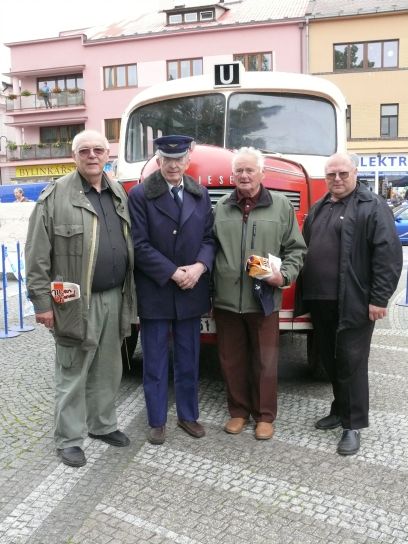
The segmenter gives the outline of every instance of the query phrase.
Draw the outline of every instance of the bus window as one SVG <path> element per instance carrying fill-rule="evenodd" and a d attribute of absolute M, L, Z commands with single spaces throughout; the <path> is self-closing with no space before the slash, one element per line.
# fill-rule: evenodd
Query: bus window
<path fill-rule="evenodd" d="M 227 139 L 226 148 L 239 148 L 243 146 L 253 146 L 265 152 L 272 152 L 285 154 L 329 156 L 337 150 L 336 125 L 336 113 L 333 107 L 328 101 L 310 96 L 282 94 L 246 93 L 235 93 L 230 96 L 228 106 Z"/>
<path fill-rule="evenodd" d="M 166 100 L 143 106 L 135 110 L 131 115 L 127 126 L 126 147 L 125 151 L 126 161 L 130 163 L 148 159 L 153 153 L 153 139 L 162 135 L 175 134 L 188 134 L 198 143 L 202 143 L 223 146 L 225 107 L 225 97 L 221 94 L 208 94 L 206 95 L 185 97 Z"/>

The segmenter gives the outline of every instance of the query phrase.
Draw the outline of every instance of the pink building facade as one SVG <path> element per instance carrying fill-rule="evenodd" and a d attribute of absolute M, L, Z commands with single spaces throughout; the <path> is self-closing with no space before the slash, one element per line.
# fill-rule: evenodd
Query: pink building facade
<path fill-rule="evenodd" d="M 214 64 L 242 60 L 247 69 L 298 72 L 307 72 L 306 32 L 304 22 L 307 0 L 294 0 L 279 3 L 264 1 L 243 0 L 239 2 L 211 4 L 194 8 L 175 8 L 150 14 L 115 25 L 93 28 L 74 34 L 66 32 L 55 38 L 7 44 L 11 51 L 11 71 L 9 75 L 13 85 L 12 97 L 6 100 L 6 124 L 16 129 L 16 142 L 9 142 L 6 161 L 0 163 L 2 184 L 52 180 L 74 168 L 70 153 L 70 142 L 75 133 L 85 128 L 98 130 L 105 134 L 110 142 L 112 160 L 116 159 L 121 115 L 131 98 L 145 88 L 172 78 L 212 72 Z M 48 108 L 40 87 L 46 81 L 51 91 Z"/>

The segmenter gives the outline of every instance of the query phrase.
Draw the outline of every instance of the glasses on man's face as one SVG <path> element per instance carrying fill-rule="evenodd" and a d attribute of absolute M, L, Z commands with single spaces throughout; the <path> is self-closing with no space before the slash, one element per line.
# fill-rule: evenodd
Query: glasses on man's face
<path fill-rule="evenodd" d="M 102 147 L 95 147 L 91 148 L 79 148 L 77 152 L 80 157 L 85 158 L 89 157 L 91 153 L 98 157 L 102 156 L 106 151 L 106 149 Z"/>
<path fill-rule="evenodd" d="M 351 173 L 347 171 L 343 171 L 341 172 L 330 172 L 325 174 L 326 179 L 330 181 L 335 181 L 337 175 L 342 180 L 347 180 L 350 174 Z"/>

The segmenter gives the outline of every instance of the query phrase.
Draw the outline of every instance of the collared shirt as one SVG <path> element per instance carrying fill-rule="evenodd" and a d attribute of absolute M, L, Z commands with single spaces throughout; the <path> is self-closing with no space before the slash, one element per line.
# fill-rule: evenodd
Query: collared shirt
<path fill-rule="evenodd" d="M 249 214 L 255 207 L 260 198 L 261 192 L 261 186 L 258 192 L 254 197 L 250 197 L 243 195 L 237 188 L 237 202 L 243 214 L 243 222 L 247 222 Z"/>
<path fill-rule="evenodd" d="M 338 293 L 339 270 L 342 224 L 347 206 L 353 193 L 337 201 L 332 201 L 330 196 L 326 197 L 325 201 L 316 215 L 311 226 L 311 235 L 303 269 L 303 299 L 308 300 L 337 300 Z"/>
<path fill-rule="evenodd" d="M 112 193 L 106 181 L 102 178 L 102 185 L 100 193 L 96 190 L 81 176 L 85 195 L 88 199 L 97 213 L 99 220 L 99 241 L 98 250 L 92 286 L 92 291 L 96 292 L 108 290 L 122 285 L 125 279 L 128 260 L 128 256 L 126 242 L 123 233 L 122 222 L 116 211 Z"/>
<path fill-rule="evenodd" d="M 182 203 L 183 201 L 183 193 L 184 189 L 183 180 L 182 178 L 180 182 L 177 186 L 179 189 L 178 195 Z M 171 196 L 174 200 L 174 196 L 172 192 L 171 191 L 173 187 L 176 187 L 165 180 L 168 186 L 168 189 Z"/>

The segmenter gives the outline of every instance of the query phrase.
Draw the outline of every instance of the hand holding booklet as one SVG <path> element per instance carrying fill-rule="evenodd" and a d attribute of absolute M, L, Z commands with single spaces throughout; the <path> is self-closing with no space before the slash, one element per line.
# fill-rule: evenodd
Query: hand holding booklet
<path fill-rule="evenodd" d="M 80 285 L 74 283 L 59 281 L 51 282 L 51 294 L 53 299 L 56 303 L 61 304 L 80 298 Z"/>
<path fill-rule="evenodd" d="M 246 270 L 249 276 L 253 277 L 257 279 L 266 279 L 276 274 L 280 270 L 281 264 L 281 258 L 268 254 L 268 258 L 255 255 L 251 255 L 248 259 L 246 263 Z"/>

